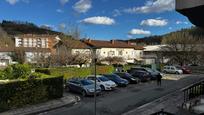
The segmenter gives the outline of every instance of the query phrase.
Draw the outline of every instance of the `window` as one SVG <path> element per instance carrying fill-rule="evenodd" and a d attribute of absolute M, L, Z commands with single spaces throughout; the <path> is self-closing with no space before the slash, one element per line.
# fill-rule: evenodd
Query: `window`
<path fill-rule="evenodd" d="M 114 56 L 115 55 L 115 51 L 109 51 L 108 54 L 108 56 Z"/>
<path fill-rule="evenodd" d="M 123 55 L 123 51 L 119 51 L 118 53 L 121 57 Z"/>
<path fill-rule="evenodd" d="M 75 51 L 76 55 L 77 54 L 81 53 L 79 51 Z"/>

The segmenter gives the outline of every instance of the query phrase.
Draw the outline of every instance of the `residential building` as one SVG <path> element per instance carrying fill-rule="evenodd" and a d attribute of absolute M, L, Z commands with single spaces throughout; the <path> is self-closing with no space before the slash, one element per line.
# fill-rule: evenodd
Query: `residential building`
<path fill-rule="evenodd" d="M 51 54 L 52 54 L 56 53 L 56 49 L 52 47 L 54 47 L 54 45 L 58 43 L 60 39 L 57 35 L 45 35 L 29 34 L 25 34 L 23 35 L 15 36 L 15 50 L 20 51 L 20 50 L 24 52 L 25 54 L 25 61 L 31 63 L 35 63 L 37 62 L 37 58 L 39 59 L 41 57 L 47 57 Z"/>
<path fill-rule="evenodd" d="M 14 51 L 14 49 L 12 48 L 4 47 L 0 47 L 0 68 L 5 67 L 12 63 L 12 60 L 11 55 Z"/>
<path fill-rule="evenodd" d="M 142 59 L 143 57 L 143 62 L 144 64 L 148 64 L 152 65 L 150 64 L 155 64 L 161 62 L 165 63 L 169 60 L 167 59 L 163 59 L 165 58 L 161 55 L 161 51 L 162 52 L 165 47 L 166 49 L 166 45 L 149 45 L 144 47 L 143 55 Z"/>
<path fill-rule="evenodd" d="M 132 46 L 130 42 L 126 42 L 114 40 L 107 41 L 97 40 L 92 40 L 90 39 L 82 41 L 91 47 L 96 49 L 96 54 L 99 59 L 102 59 L 108 57 L 122 57 L 126 63 L 135 63 L 135 61 L 141 61 L 141 58 L 143 54 L 143 47 L 135 46 L 133 44 Z"/>

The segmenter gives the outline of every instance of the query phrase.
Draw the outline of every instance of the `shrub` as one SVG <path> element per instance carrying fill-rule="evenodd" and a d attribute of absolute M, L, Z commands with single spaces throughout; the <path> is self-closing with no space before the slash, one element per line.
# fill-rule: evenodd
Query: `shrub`
<path fill-rule="evenodd" d="M 6 83 L 0 83 L 0 93 L 1 91 L 0 100 L 0 111 L 8 110 L 8 109 L 21 107 L 26 105 L 39 103 L 42 102 L 52 99 L 61 98 L 63 95 L 63 77 L 52 77 L 48 76 L 51 78 L 40 78 L 28 80 L 15 81 L 11 81 Z"/>
<path fill-rule="evenodd" d="M 37 68 L 36 70 L 35 68 L 35 72 L 47 74 L 47 75 L 51 75 L 51 73 L 49 69 L 45 68 Z"/>
<path fill-rule="evenodd" d="M 90 75 L 94 73 L 94 69 L 93 67 L 87 68 L 75 68 L 71 67 L 73 68 L 64 67 L 61 67 L 57 68 L 52 68 L 50 69 L 51 75 L 58 76 L 64 76 L 65 79 L 69 79 L 75 77 L 87 77 L 85 76 Z M 97 66 L 97 74 L 99 74 L 112 73 L 114 71 L 114 67 L 112 66 Z"/>
<path fill-rule="evenodd" d="M 6 68 L 2 71 L 0 73 L 0 78 L 3 79 L 24 79 L 28 77 L 31 73 L 31 69 L 29 65 L 25 64 L 14 64 L 16 65 L 11 65 Z"/>

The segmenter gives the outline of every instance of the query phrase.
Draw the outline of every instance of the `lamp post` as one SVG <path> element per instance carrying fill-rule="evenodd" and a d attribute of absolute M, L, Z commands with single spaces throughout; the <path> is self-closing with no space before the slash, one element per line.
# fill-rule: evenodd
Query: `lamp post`
<path fill-rule="evenodd" d="M 96 78 L 96 64 L 97 60 L 96 55 L 96 47 L 94 47 L 93 50 L 93 57 L 94 71 L 94 115 L 96 115 L 96 87 L 97 83 Z"/>

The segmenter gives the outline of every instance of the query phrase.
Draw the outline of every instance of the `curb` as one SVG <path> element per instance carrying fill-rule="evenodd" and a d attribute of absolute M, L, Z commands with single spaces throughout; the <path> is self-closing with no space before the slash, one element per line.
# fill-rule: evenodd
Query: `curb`
<path fill-rule="evenodd" d="M 131 110 L 121 114 L 124 115 L 131 115 L 136 112 L 136 111 L 148 106 L 148 105 L 152 105 L 151 104 L 159 102 L 163 100 L 169 96 L 170 96 L 177 93 L 181 91 L 185 88 L 190 86 L 193 84 L 189 84 L 191 85 L 188 85 L 182 88 L 176 89 L 175 90 L 170 92 L 170 93 L 160 97 L 148 103 L 142 105 L 136 108 Z M 202 78 L 199 80 L 204 80 Z"/>
<path fill-rule="evenodd" d="M 78 96 L 65 96 L 67 97 L 63 97 L 57 100 L 53 100 L 43 103 L 41 103 L 36 105 L 32 105 L 27 107 L 11 110 L 1 113 L 0 114 L 1 115 L 33 115 L 42 113 L 48 111 L 57 109 L 63 107 L 69 107 L 79 102 L 80 101 L 80 97 Z"/>

